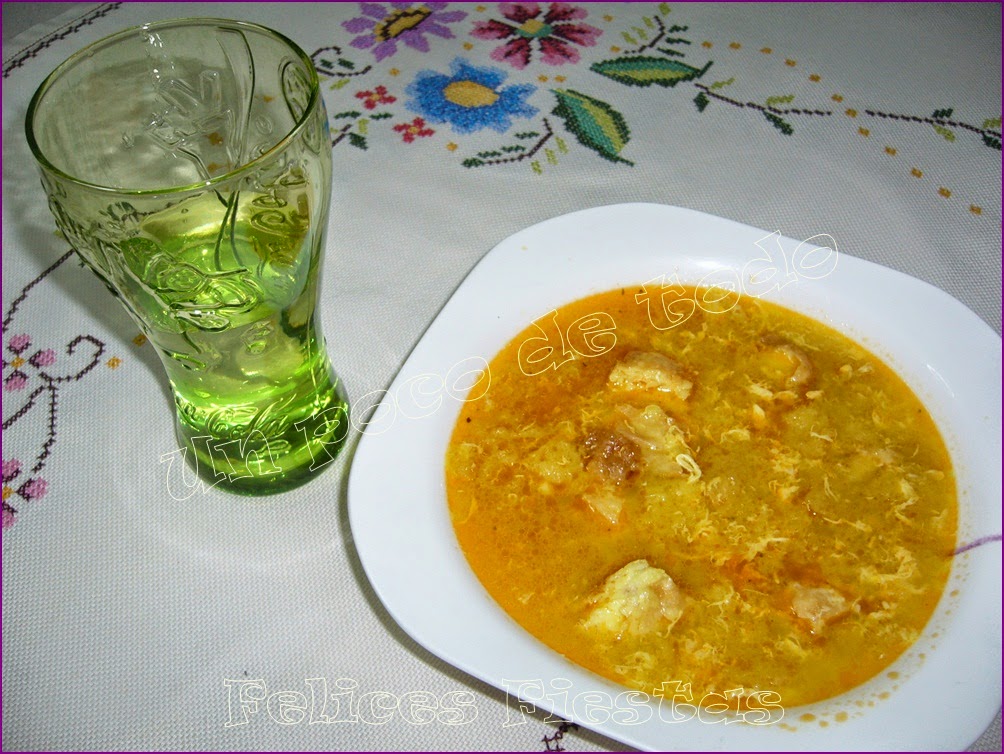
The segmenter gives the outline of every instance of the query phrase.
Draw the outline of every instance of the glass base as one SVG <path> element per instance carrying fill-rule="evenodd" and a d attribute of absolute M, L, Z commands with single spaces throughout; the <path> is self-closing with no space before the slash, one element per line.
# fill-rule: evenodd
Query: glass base
<path fill-rule="evenodd" d="M 344 445 L 349 429 L 348 401 L 339 382 L 334 380 L 326 397 L 319 397 L 317 411 L 306 418 L 286 423 L 284 431 L 267 437 L 257 428 L 237 433 L 232 430 L 224 437 L 208 435 L 184 420 L 184 414 L 179 412 L 176 430 L 189 465 L 204 482 L 206 488 L 214 488 L 250 496 L 274 494 L 295 488 L 309 481 L 331 465 Z"/>

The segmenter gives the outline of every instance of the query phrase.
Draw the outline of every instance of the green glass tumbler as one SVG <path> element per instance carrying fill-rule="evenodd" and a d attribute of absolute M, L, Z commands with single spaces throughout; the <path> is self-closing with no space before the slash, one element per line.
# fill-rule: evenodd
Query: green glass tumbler
<path fill-rule="evenodd" d="M 318 319 L 319 283 L 331 193 L 330 136 L 318 78 L 309 56 L 283 35 L 255 24 L 217 19 L 182 19 L 128 29 L 89 46 L 60 65 L 40 86 L 28 108 L 26 132 L 56 224 L 79 255 L 116 295 L 157 350 L 173 389 L 178 436 L 189 462 L 213 485 L 251 495 L 282 491 L 300 485 L 333 460 L 348 431 L 347 401 L 328 358 Z"/>

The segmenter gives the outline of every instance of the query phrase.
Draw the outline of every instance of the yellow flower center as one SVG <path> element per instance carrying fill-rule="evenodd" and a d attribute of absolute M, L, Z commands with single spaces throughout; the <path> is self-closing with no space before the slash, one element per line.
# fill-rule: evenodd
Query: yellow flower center
<path fill-rule="evenodd" d="M 519 27 L 520 31 L 529 36 L 534 36 L 544 28 L 545 24 L 541 21 L 535 18 L 529 19 Z"/>
<path fill-rule="evenodd" d="M 3 486 L 2 491 L 2 498 L 5 502 L 13 493 L 13 489 L 8 486 Z"/>
<path fill-rule="evenodd" d="M 462 80 L 452 82 L 444 88 L 443 95 L 446 100 L 464 107 L 473 108 L 493 105 L 499 98 L 499 94 L 487 86 L 471 81 Z"/>
<path fill-rule="evenodd" d="M 374 28 L 374 36 L 381 42 L 396 38 L 405 32 L 418 26 L 433 12 L 423 5 L 418 7 L 397 11 L 389 15 Z"/>
<path fill-rule="evenodd" d="M 18 368 L 26 362 L 20 357 L 15 357 L 11 362 L 11 367 Z"/>

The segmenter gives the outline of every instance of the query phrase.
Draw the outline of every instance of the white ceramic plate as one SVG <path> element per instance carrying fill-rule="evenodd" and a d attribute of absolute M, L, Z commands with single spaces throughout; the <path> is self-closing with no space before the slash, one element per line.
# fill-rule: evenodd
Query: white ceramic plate
<path fill-rule="evenodd" d="M 1001 340 L 982 320 L 944 292 L 903 274 L 831 250 L 829 238 L 804 243 L 693 211 L 660 205 L 630 204 L 590 209 L 538 224 L 503 241 L 482 259 L 444 307 L 407 360 L 365 428 L 354 458 L 349 483 L 349 521 L 364 569 L 388 611 L 415 640 L 447 662 L 507 692 L 513 723 L 522 715 L 518 698 L 638 748 L 689 750 L 963 749 L 980 735 L 1001 705 Z M 636 695 L 573 664 L 526 633 L 494 603 L 472 573 L 455 539 L 445 500 L 444 461 L 448 440 L 474 373 L 538 316 L 588 294 L 674 276 L 686 284 L 741 282 L 744 291 L 801 311 L 847 334 L 887 361 L 925 402 L 941 429 L 955 462 L 960 494 L 959 547 L 987 537 L 991 541 L 957 556 L 945 595 L 921 639 L 885 673 L 835 699 L 770 714 L 768 725 L 726 724 L 721 716 L 702 714 Z"/>

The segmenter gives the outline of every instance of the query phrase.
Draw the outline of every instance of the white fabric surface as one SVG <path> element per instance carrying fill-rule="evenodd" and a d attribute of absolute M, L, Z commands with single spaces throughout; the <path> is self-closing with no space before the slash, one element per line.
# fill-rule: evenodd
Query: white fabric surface
<path fill-rule="evenodd" d="M 3 46 L 3 296 L 5 360 L 14 336 L 28 336 L 25 355 L 52 350 L 54 364 L 25 368 L 26 384 L 3 392 L 4 422 L 20 411 L 44 372 L 72 378 L 58 383 L 55 440 L 41 470 L 45 495 L 17 492 L 50 432 L 47 393 L 3 432 L 3 460 L 19 459 L 23 470 L 4 497 L 18 512 L 3 537 L 3 749 L 544 750 L 619 749 L 620 745 L 578 728 L 565 732 L 541 717 L 508 726 L 506 697 L 424 652 L 396 626 L 370 589 L 354 551 L 346 514 L 346 482 L 356 436 L 331 470 L 299 490 L 254 502 L 215 491 L 175 500 L 161 457 L 175 449 L 167 384 L 151 346 L 134 344 L 135 328 L 120 307 L 72 256 L 32 286 L 68 249 L 55 231 L 22 133 L 27 100 L 48 72 L 79 47 L 130 25 L 177 16 L 235 16 L 278 29 L 310 53 L 336 44 L 362 75 L 324 81 L 333 134 L 353 120 L 365 150 L 344 139 L 334 147 L 334 185 L 321 314 L 331 357 L 353 400 L 387 386 L 433 317 L 478 259 L 503 238 L 537 221 L 587 207 L 635 200 L 681 205 L 802 239 L 828 232 L 843 252 L 893 267 L 945 289 L 1001 332 L 1001 155 L 978 132 L 1001 131 L 1001 10 L 999 5 L 723 5 L 589 4 L 586 22 L 603 31 L 595 47 L 577 47 L 582 61 L 556 67 L 536 58 L 522 71 L 488 57 L 499 43 L 470 36 L 473 22 L 504 17 L 497 4 L 449 3 L 467 17 L 449 24 L 453 38 L 427 35 L 428 53 L 402 45 L 384 61 L 350 44 L 356 35 L 341 24 L 361 15 L 359 4 L 132 3 L 78 6 Z M 228 725 L 228 690 L 260 678 L 271 691 L 310 693 L 309 678 L 393 694 L 471 692 L 476 718 L 459 725 L 416 724 L 399 715 L 385 724 L 282 725 L 261 704 L 246 724 Z M 446 73 L 456 57 L 506 72 L 505 86 L 530 83 L 536 115 L 505 130 L 460 134 L 447 123 L 425 123 L 434 133 L 407 141 L 392 127 L 413 122 L 405 89 L 420 69 Z M 591 64 L 641 46 L 644 17 L 686 27 L 683 61 L 707 72 L 672 88 L 624 86 L 588 70 Z M 580 91 L 614 106 L 631 127 L 618 164 L 582 144 L 555 114 L 553 88 Z M 521 128 L 539 128 L 544 115 L 557 135 L 536 159 L 466 168 L 462 160 L 514 141 Z M 748 104 L 832 113 L 772 113 L 792 129 L 789 135 Z M 367 111 L 357 93 L 383 85 L 394 100 Z M 973 748 L 1000 750 L 1000 716 Z M 352 109 L 370 120 L 334 117 Z"/>

